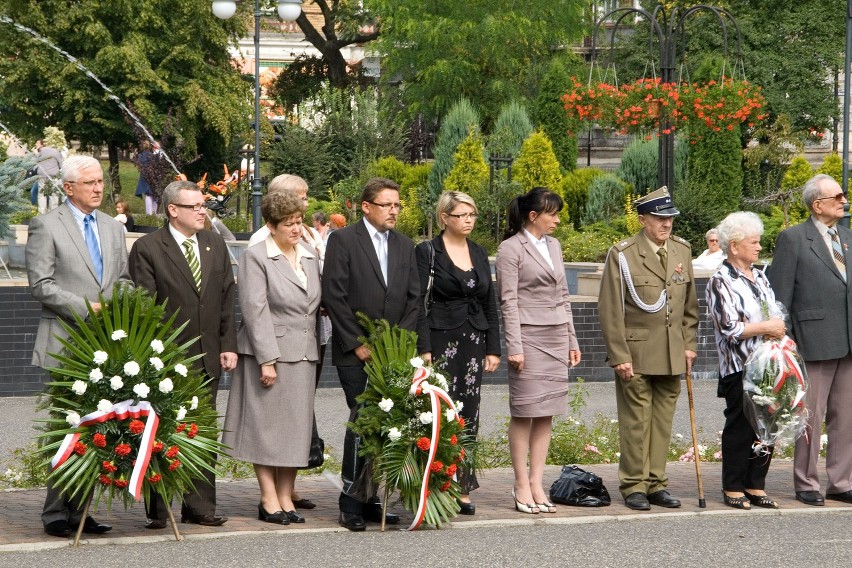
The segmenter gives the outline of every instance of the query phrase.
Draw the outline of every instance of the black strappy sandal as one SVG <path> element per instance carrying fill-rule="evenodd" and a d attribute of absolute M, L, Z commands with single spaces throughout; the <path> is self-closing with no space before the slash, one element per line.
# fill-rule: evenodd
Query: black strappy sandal
<path fill-rule="evenodd" d="M 733 497 L 729 496 L 723 491 L 723 497 L 725 505 L 734 508 L 745 510 L 750 510 L 751 508 L 749 497 L 745 495 L 737 497 Z"/>
<path fill-rule="evenodd" d="M 756 495 L 744 492 L 746 497 L 752 505 L 759 507 L 773 509 L 779 509 L 779 504 L 775 501 L 768 497 L 768 495 Z"/>

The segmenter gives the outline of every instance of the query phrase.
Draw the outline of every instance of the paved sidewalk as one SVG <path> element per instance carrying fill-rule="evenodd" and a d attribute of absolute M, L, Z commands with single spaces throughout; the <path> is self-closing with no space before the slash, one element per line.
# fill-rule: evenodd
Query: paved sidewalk
<path fill-rule="evenodd" d="M 684 502 L 681 509 L 652 508 L 649 512 L 634 512 L 625 506 L 617 490 L 617 464 L 583 466 L 602 477 L 613 498 L 611 507 L 587 508 L 559 506 L 556 514 L 525 515 L 514 510 L 511 496 L 512 472 L 507 468 L 487 470 L 479 477 L 482 487 L 472 495 L 478 511 L 475 516 L 459 516 L 452 523 L 452 528 L 473 528 L 477 526 L 540 523 L 592 523 L 647 518 L 654 515 L 666 516 L 719 514 L 740 515 L 786 515 L 799 513 L 824 514 L 852 509 L 843 503 L 828 501 L 824 507 L 810 507 L 795 501 L 792 485 L 792 461 L 779 459 L 771 466 L 767 482 L 768 493 L 782 504 L 779 511 L 756 509 L 749 511 L 733 510 L 722 503 L 720 488 L 721 463 L 701 464 L 707 508 L 699 509 L 694 463 L 670 463 L 670 492 Z M 219 512 L 231 518 L 223 527 L 211 528 L 178 523 L 179 529 L 187 539 L 212 538 L 276 531 L 282 535 L 324 531 L 345 531 L 337 523 L 337 490 L 332 481 L 320 475 L 299 478 L 299 493 L 317 503 L 317 509 L 303 512 L 307 523 L 282 527 L 258 521 L 256 515 L 259 492 L 254 480 L 223 481 L 218 484 Z M 0 552 L 15 550 L 36 550 L 68 546 L 73 540 L 49 537 L 43 532 L 40 517 L 45 492 L 41 489 L 0 492 Z M 119 544 L 170 540 L 174 538 L 170 528 L 154 531 L 144 529 L 144 509 L 140 504 L 126 511 L 119 504 L 111 511 L 101 510 L 96 513 L 97 520 L 114 525 L 113 531 L 105 535 L 94 537 L 83 536 L 82 544 Z M 402 516 L 404 528 L 413 516 L 391 502 L 391 510 Z M 548 466 L 544 477 L 548 483 L 558 478 L 559 466 Z M 368 530 L 379 530 L 378 524 L 368 524 Z M 179 522 L 179 505 L 172 507 Z"/>

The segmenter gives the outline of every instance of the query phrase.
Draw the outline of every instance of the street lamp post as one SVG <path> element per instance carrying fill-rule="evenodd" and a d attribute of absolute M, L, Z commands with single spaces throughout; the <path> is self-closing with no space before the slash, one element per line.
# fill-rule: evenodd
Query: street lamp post
<path fill-rule="evenodd" d="M 728 55 L 728 30 L 726 19 L 732 23 L 736 34 L 737 53 L 739 57 L 741 44 L 739 26 L 731 13 L 726 9 L 703 4 L 684 9 L 674 7 L 668 15 L 662 5 L 657 5 L 651 13 L 641 8 L 627 7 L 615 9 L 603 15 L 596 24 L 592 38 L 591 55 L 593 63 L 596 55 L 596 42 L 598 33 L 602 24 L 617 15 L 611 30 L 610 48 L 612 53 L 619 25 L 624 19 L 633 14 L 646 18 L 652 29 L 652 38 L 649 42 L 649 50 L 655 35 L 659 46 L 659 64 L 661 72 L 661 81 L 665 83 L 675 82 L 679 43 L 685 34 L 685 20 L 698 11 L 709 12 L 716 16 L 722 28 L 724 54 Z M 671 121 L 667 108 L 663 107 L 661 111 L 659 133 L 658 186 L 667 186 L 671 193 L 674 189 L 674 135 L 671 129 Z M 685 49 L 681 47 L 681 55 Z"/>
<path fill-rule="evenodd" d="M 260 56 L 260 20 L 263 15 L 260 5 L 260 0 L 255 0 L 254 19 L 254 59 L 255 63 L 254 84 L 254 105 L 255 109 L 254 126 L 255 137 L 254 152 L 254 174 L 252 182 L 252 223 L 253 231 L 260 229 L 262 216 L 261 212 L 262 186 L 260 170 Z M 278 13 L 283 21 L 295 21 L 301 13 L 301 0 L 276 0 Z M 214 0 L 212 4 L 212 10 L 215 16 L 221 19 L 228 19 L 236 13 L 236 2 L 232 0 L 228 1 Z"/>

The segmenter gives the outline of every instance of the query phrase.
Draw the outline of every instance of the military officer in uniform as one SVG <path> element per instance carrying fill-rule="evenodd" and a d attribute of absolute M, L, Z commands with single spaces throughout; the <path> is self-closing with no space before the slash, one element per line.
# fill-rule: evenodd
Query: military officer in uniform
<path fill-rule="evenodd" d="M 619 465 L 620 490 L 627 506 L 635 510 L 649 510 L 651 505 L 673 508 L 682 504 L 667 492 L 666 466 L 674 413 L 681 386 L 681 375 L 690 370 L 697 353 L 698 304 L 691 262 L 691 248 L 687 241 L 672 235 L 673 218 L 679 214 L 665 186 L 635 201 L 642 229 L 640 233 L 613 246 L 608 254 L 602 278 L 598 309 L 609 365 L 614 368 L 616 389 L 621 455 Z"/>

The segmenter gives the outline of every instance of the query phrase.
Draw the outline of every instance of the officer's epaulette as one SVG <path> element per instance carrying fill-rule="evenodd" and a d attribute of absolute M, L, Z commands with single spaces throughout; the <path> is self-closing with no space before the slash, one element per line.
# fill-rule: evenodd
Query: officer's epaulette
<path fill-rule="evenodd" d="M 627 239 L 621 241 L 615 244 L 614 248 L 620 252 L 624 251 L 627 248 L 631 246 L 636 243 L 636 235 Z"/>
<path fill-rule="evenodd" d="M 688 241 L 680 237 L 675 235 L 670 235 L 670 239 L 683 245 L 691 249 L 691 243 Z"/>

